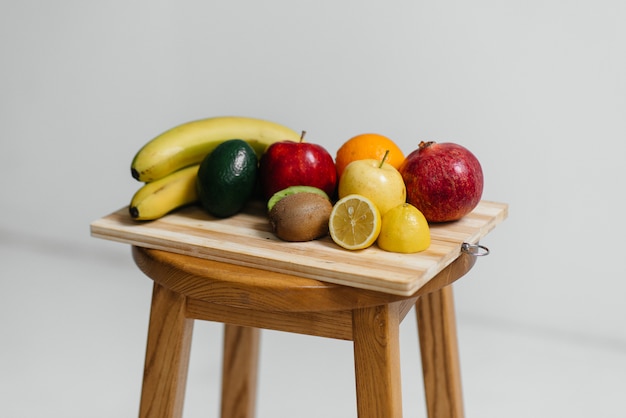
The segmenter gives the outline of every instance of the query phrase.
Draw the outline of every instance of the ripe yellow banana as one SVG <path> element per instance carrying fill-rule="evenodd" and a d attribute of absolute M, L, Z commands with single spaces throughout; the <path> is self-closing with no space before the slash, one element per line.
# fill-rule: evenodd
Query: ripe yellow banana
<path fill-rule="evenodd" d="M 132 198 L 129 207 L 129 212 L 132 218 L 138 220 L 152 220 L 160 218 L 173 210 L 188 204 L 194 203 L 199 199 L 196 187 L 196 181 L 199 165 L 197 164 L 176 171 L 158 180 L 147 183 L 138 190 Z"/>
<path fill-rule="evenodd" d="M 249 143 L 255 150 L 259 158 L 268 146 L 277 141 L 286 140 L 298 141 L 301 135 L 287 127 L 274 122 L 246 117 L 224 116 L 203 119 L 181 124 L 159 135 L 144 145 L 136 154 L 131 165 L 131 173 L 134 178 L 143 182 L 149 182 L 157 180 L 181 168 L 198 163 L 218 145 L 226 140 L 235 139 L 242 139 Z"/>

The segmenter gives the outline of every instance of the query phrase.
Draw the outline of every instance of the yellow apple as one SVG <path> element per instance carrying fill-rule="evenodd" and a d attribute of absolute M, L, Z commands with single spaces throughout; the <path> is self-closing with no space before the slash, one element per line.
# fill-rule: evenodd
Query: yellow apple
<path fill-rule="evenodd" d="M 402 177 L 398 170 L 392 166 L 379 160 L 370 159 L 352 161 L 345 169 L 340 178 L 338 188 L 338 193 L 339 199 L 350 194 L 358 194 L 366 197 L 373 201 L 378 208 L 382 216 L 390 209 L 406 202 L 406 188 Z"/>

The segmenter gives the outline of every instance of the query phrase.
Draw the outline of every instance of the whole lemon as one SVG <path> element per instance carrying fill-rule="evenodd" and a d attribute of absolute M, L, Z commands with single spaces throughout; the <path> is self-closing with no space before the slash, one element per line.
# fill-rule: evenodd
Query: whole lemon
<path fill-rule="evenodd" d="M 381 230 L 377 240 L 378 246 L 385 251 L 401 253 L 413 253 L 423 251 L 429 248 L 431 241 L 429 226 L 427 221 L 423 214 L 414 206 L 408 203 L 405 203 L 394 207 L 389 210 L 382 216 L 382 221 Z"/>

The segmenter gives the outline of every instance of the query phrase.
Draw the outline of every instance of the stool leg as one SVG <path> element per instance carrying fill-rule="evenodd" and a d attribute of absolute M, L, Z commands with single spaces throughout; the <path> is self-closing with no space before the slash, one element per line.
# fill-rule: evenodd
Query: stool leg
<path fill-rule="evenodd" d="M 427 409 L 429 418 L 460 418 L 464 417 L 456 327 L 452 287 L 448 286 L 420 297 L 416 303 L 416 309 Z"/>
<path fill-rule="evenodd" d="M 353 311 L 353 334 L 357 400 L 358 418 L 401 418 L 402 414 L 399 337 L 400 314 L 398 303 L 374 307 L 358 309 Z"/>
<path fill-rule="evenodd" d="M 139 418 L 180 418 L 182 414 L 190 352 L 193 324 L 193 320 L 185 317 L 185 298 L 155 283 L 153 291 L 142 391 Z"/>
<path fill-rule="evenodd" d="M 260 329 L 225 324 L 224 333 L 224 345 L 222 379 L 221 418 L 253 418 L 255 413 L 256 389 L 257 379 Z"/>

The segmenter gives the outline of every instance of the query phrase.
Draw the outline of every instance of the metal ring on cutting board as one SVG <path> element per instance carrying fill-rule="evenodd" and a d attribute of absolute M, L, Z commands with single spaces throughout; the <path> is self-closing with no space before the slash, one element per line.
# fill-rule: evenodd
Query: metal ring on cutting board
<path fill-rule="evenodd" d="M 464 242 L 461 247 L 461 252 L 474 256 L 487 256 L 490 252 L 490 250 L 486 247 L 482 245 L 476 244 L 471 244 Z"/>

